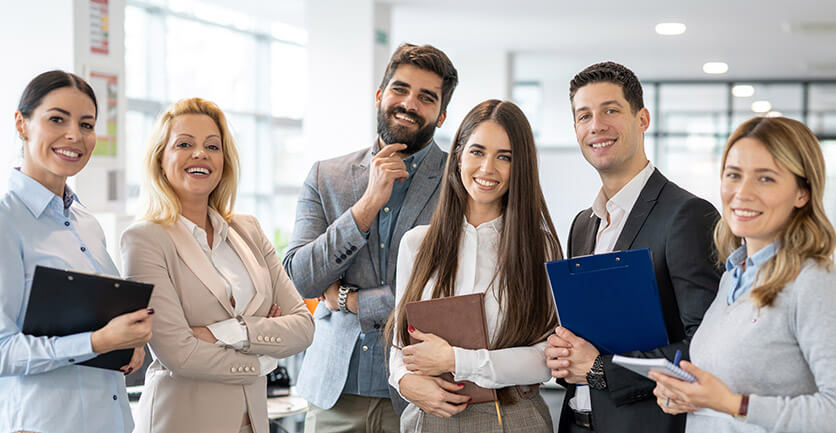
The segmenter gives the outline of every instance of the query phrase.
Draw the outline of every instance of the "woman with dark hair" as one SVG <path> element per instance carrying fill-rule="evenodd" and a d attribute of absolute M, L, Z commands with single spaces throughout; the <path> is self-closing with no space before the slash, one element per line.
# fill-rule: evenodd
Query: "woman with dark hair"
<path fill-rule="evenodd" d="M 551 378 L 543 353 L 547 338 L 558 323 L 543 262 L 562 258 L 562 252 L 540 187 L 534 138 L 527 120 L 518 106 L 506 101 L 488 100 L 478 105 L 467 114 L 452 143 L 438 205 L 429 226 L 418 226 L 406 233 L 401 243 L 397 265 L 396 309 L 387 326 L 387 333 L 394 341 L 390 359 L 390 383 L 410 404 L 401 417 L 401 431 L 478 431 L 551 432 L 553 428 L 548 409 L 538 391 L 539 384 Z M 470 350 L 451 346 L 440 337 L 420 332 L 404 323 L 405 307 L 410 301 L 485 292 L 485 305 L 490 349 Z M 456 381 L 471 381 L 482 387 L 498 389 L 503 423 L 499 425 L 494 402 L 467 405 L 468 398 L 454 393 L 460 387 L 435 376 L 446 372 L 452 373 Z M 410 336 L 422 342 L 403 347 Z"/>
<path fill-rule="evenodd" d="M 66 179 L 82 170 L 89 160 L 96 143 L 95 126 L 97 107 L 95 95 L 89 85 L 77 75 L 60 71 L 49 71 L 34 78 L 25 89 L 15 115 L 16 129 L 23 142 L 23 159 L 21 167 L 12 170 L 7 193 L 0 200 L 0 250 L 4 254 L 0 264 L 0 408 L 0 432 L 52 432 L 61 431 L 94 432 L 131 432 L 133 426 L 123 374 L 115 371 L 77 365 L 100 354 L 121 349 L 134 348 L 133 359 L 121 369 L 125 375 L 140 367 L 144 356 L 143 346 L 150 339 L 153 310 L 144 309 L 116 317 L 99 330 L 60 337 L 32 336 L 21 332 L 36 265 L 118 276 L 118 271 L 106 250 L 104 233 L 95 218 L 80 204 L 77 196 L 66 184 Z"/>
<path fill-rule="evenodd" d="M 654 393 L 662 410 L 670 414 L 687 413 L 686 432 L 833 432 L 836 427 L 836 324 L 836 281 L 834 277 L 832 255 L 836 246 L 836 232 L 824 212 L 825 163 L 821 148 L 814 134 L 802 123 L 792 119 L 758 117 L 743 123 L 729 138 L 722 155 L 721 195 L 724 215 L 716 226 L 714 238 L 720 259 L 726 268 L 717 296 L 707 311 L 690 344 L 691 363 L 683 361 L 681 367 L 696 377 L 696 382 L 689 383 L 651 372 L 657 383 Z"/>

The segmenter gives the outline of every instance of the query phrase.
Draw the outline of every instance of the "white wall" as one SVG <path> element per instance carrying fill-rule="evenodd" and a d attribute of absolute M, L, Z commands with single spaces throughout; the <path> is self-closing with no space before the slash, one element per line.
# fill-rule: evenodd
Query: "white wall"
<path fill-rule="evenodd" d="M 44 0 L 36 2 L 8 2 L 3 5 L 3 11 L 0 15 L 0 51 L 2 51 L 4 67 L 0 69 L 0 116 L 0 140 L 6 150 L 0 153 L 0 192 L 7 190 L 8 169 L 14 165 L 18 165 L 21 154 L 21 144 L 14 127 L 14 114 L 21 95 L 27 83 L 39 73 L 52 69 L 72 70 L 74 65 L 72 32 L 73 28 L 72 13 L 74 4 L 65 0 Z"/>
<path fill-rule="evenodd" d="M 303 128 L 307 148 L 313 159 L 331 158 L 371 145 L 375 136 L 375 119 L 374 100 L 376 84 L 374 32 L 375 24 L 374 0 L 309 0 L 306 9 L 306 24 L 308 32 L 308 97 Z"/>

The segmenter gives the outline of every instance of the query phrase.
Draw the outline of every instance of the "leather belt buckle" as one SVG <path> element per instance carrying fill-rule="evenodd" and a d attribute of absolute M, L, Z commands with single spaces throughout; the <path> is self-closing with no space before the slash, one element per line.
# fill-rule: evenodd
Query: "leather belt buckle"
<path fill-rule="evenodd" d="M 592 430 L 592 412 L 580 412 L 572 410 L 574 416 L 574 420 L 575 424 L 581 427 Z"/>

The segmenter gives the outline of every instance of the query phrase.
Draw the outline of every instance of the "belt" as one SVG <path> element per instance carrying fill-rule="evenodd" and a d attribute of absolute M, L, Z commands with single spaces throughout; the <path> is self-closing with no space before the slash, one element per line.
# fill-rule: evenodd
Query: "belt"
<path fill-rule="evenodd" d="M 592 430 L 592 412 L 580 412 L 572 409 L 575 424 L 581 427 Z"/>

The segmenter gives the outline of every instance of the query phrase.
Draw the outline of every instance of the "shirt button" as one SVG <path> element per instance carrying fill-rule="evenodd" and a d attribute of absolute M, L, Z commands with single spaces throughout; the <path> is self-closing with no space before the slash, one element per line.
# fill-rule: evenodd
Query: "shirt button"
<path fill-rule="evenodd" d="M 117 395 L 113 395 L 112 397 L 115 402 L 117 399 Z"/>
<path fill-rule="evenodd" d="M 229 370 L 233 373 L 234 373 L 236 369 L 234 368 L 236 367 L 231 367 L 231 370 Z"/>
<path fill-rule="evenodd" d="M 380 246 L 381 249 L 385 248 L 385 244 L 383 243 L 381 243 Z"/>
<path fill-rule="evenodd" d="M 70 226 L 70 222 L 68 221 L 66 221 L 65 220 L 64 225 L 68 227 Z"/>
<path fill-rule="evenodd" d="M 385 281 L 381 280 L 380 283 L 382 285 L 386 284 L 385 283 Z"/>
<path fill-rule="evenodd" d="M 390 209 L 388 206 L 383 208 L 384 212 L 388 213 L 390 210 Z"/>
<path fill-rule="evenodd" d="M 417 163 L 413 163 L 412 166 L 412 168 L 416 168 L 417 167 Z"/>
<path fill-rule="evenodd" d="M 380 325 L 376 323 L 375 322 L 374 327 L 375 329 L 379 329 L 380 327 Z"/>
<path fill-rule="evenodd" d="M 368 346 L 364 346 L 366 345 L 362 346 L 362 350 L 365 352 L 366 351 L 368 351 Z"/>
<path fill-rule="evenodd" d="M 263 341 L 263 336 L 260 335 L 257 337 L 257 341 Z"/>
<path fill-rule="evenodd" d="M 87 251 L 86 250 L 86 247 L 83 246 L 79 249 L 83 252 Z"/>

